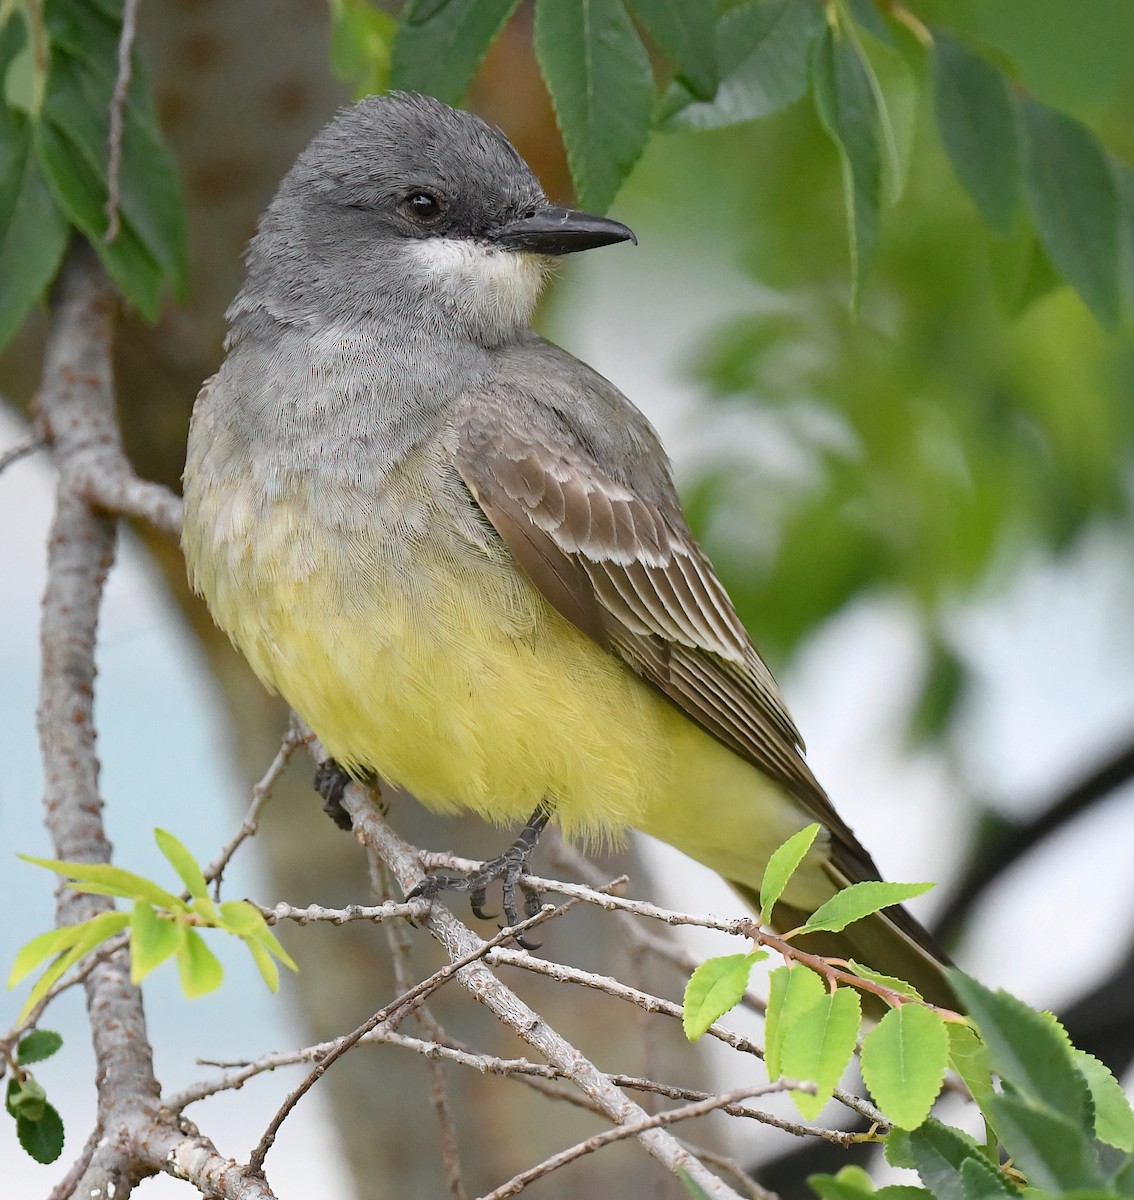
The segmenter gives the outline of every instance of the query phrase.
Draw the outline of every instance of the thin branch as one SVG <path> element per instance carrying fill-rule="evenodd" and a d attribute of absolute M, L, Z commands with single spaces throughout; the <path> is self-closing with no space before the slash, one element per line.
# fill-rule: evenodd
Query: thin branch
<path fill-rule="evenodd" d="M 113 242 L 120 232 L 120 180 L 125 108 L 132 72 L 132 52 L 135 36 L 139 0 L 125 0 L 118 49 L 117 75 L 109 113 L 108 159 L 107 174 L 108 193 L 106 205 L 107 228 L 103 238 L 106 243 Z"/>
<path fill-rule="evenodd" d="M 615 1142 L 675 1123 L 706 1115 L 723 1107 L 754 1096 L 786 1091 L 790 1089 L 814 1090 L 814 1086 L 783 1080 L 776 1083 L 735 1088 L 731 1091 L 674 1109 L 664 1111 L 631 1124 L 623 1125 L 593 1136 L 519 1174 L 481 1198 L 481 1200 L 504 1200 L 518 1194 L 530 1184 L 575 1160 Z"/>
<path fill-rule="evenodd" d="M 456 977 L 466 989 L 564 1074 L 602 1108 L 605 1114 L 619 1125 L 632 1124 L 647 1118 L 647 1114 L 624 1094 L 577 1049 L 551 1028 L 548 1023 L 501 983 L 481 962 L 474 962 L 462 968 Z M 353 784 L 347 787 L 343 805 L 351 816 L 356 834 L 369 846 L 373 846 L 387 862 L 404 891 L 408 891 L 422 876 L 419 856 L 388 827 L 360 785 Z M 672 1137 L 659 1128 L 648 1127 L 636 1135 L 646 1149 L 674 1174 L 684 1169 L 712 1200 L 736 1200 L 737 1194 L 703 1166 Z M 478 938 L 445 907 L 434 900 L 425 925 L 455 960 L 477 947 Z M 316 741 L 310 747 L 318 762 L 326 756 Z"/>
<path fill-rule="evenodd" d="M 23 458 L 49 445 L 47 438 L 41 433 L 32 433 L 0 454 L 0 474 Z"/>
<path fill-rule="evenodd" d="M 219 900 L 220 889 L 224 872 L 235 853 L 243 843 L 257 833 L 260 814 L 270 799 L 273 786 L 282 775 L 291 757 L 303 742 L 302 737 L 290 727 L 282 737 L 280 747 L 268 769 L 252 789 L 252 800 L 239 829 L 204 872 L 205 878 L 213 883 L 215 898 Z"/>
<path fill-rule="evenodd" d="M 273 1117 L 249 1159 L 249 1171 L 262 1176 L 264 1159 L 274 1143 L 280 1127 L 298 1102 L 337 1059 L 351 1049 L 367 1034 L 390 1019 L 392 1015 L 412 1004 L 419 996 L 428 995 L 473 964 L 496 946 L 545 921 L 556 912 L 554 906 L 547 906 L 544 910 L 516 926 L 502 930 L 493 938 L 477 946 L 420 982 L 374 1014 L 354 1031 L 342 1039 L 289 1095 Z"/>

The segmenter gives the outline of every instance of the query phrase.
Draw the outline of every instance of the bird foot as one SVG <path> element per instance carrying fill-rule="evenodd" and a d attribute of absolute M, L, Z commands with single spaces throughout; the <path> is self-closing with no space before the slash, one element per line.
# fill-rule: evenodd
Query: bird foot
<path fill-rule="evenodd" d="M 496 915 L 484 912 L 488 885 L 499 878 L 502 884 L 502 905 L 507 926 L 519 925 L 521 918 L 516 903 L 517 888 L 524 894 L 524 917 L 534 917 L 539 911 L 539 895 L 525 883 L 525 876 L 530 874 L 528 861 L 551 814 L 549 809 L 541 805 L 532 815 L 515 841 L 499 856 L 484 863 L 479 870 L 468 876 L 442 871 L 431 873 L 407 894 L 407 900 L 418 898 L 432 899 L 445 891 L 469 892 L 472 911 L 478 919 L 489 920 Z M 518 936 L 516 943 L 526 950 L 539 949 L 539 943 L 531 943 Z"/>
<path fill-rule="evenodd" d="M 342 803 L 345 790 L 353 777 L 333 759 L 329 758 L 318 765 L 314 779 L 314 786 L 324 801 L 323 810 L 339 828 L 349 832 L 352 828 L 352 822 Z"/>

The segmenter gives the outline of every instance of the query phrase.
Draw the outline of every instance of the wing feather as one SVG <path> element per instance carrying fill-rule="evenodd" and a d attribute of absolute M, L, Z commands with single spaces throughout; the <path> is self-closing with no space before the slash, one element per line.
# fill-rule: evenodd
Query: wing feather
<path fill-rule="evenodd" d="M 492 421 L 501 414 L 471 398 L 458 412 L 456 466 L 464 482 L 522 568 L 554 607 L 577 627 L 616 655 L 712 736 L 789 789 L 833 834 L 833 846 L 845 871 L 858 878 L 877 878 L 876 866 L 832 806 L 802 757 L 802 742 L 770 672 L 760 658 L 708 560 L 695 541 L 674 501 L 668 506 L 644 498 L 602 469 L 586 451 L 569 445 L 541 446 L 510 422 Z"/>

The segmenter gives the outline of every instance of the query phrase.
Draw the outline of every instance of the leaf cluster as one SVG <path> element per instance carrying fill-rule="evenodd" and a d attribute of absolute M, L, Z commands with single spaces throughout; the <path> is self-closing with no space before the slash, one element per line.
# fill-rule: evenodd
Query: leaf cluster
<path fill-rule="evenodd" d="M 1117 1081 L 1100 1061 L 1074 1047 L 1056 1019 L 952 969 L 948 974 L 967 1018 L 928 1007 L 908 984 L 881 976 L 859 963 L 821 973 L 795 960 L 771 972 L 765 1023 L 765 1063 L 769 1077 L 809 1085 L 791 1091 L 801 1115 L 813 1121 L 828 1102 L 857 1050 L 863 1081 L 891 1128 L 883 1137 L 889 1163 L 918 1171 L 923 1187 L 876 1187 L 860 1167 L 848 1167 L 834 1176 L 815 1176 L 809 1181 L 823 1200 L 1000 1200 L 1016 1197 L 1073 1196 L 1082 1200 L 1113 1200 L 1134 1195 L 1134 1112 Z M 752 966 L 769 956 L 764 949 L 706 961 L 697 969 L 686 988 L 684 1017 L 687 1036 L 695 1040 L 744 996 Z M 897 901 L 910 885 L 876 884 L 871 899 L 849 887 L 781 941 L 810 930 L 835 930 Z M 985 1142 L 929 1115 L 950 1069 L 965 1086 L 985 1121 Z M 766 919 L 815 838 L 810 826 L 781 846 L 770 862 L 761 894 L 761 920 Z M 891 1006 L 861 1040 L 862 1014 L 857 988 L 866 984 Z"/>
<path fill-rule="evenodd" d="M 176 895 L 148 879 L 117 866 L 44 859 L 21 855 L 24 860 L 58 873 L 71 881 L 68 886 L 83 892 L 131 900 L 131 911 L 110 910 L 81 923 L 55 928 L 28 941 L 18 953 L 9 978 L 11 988 L 51 959 L 30 991 L 21 1014 L 22 1020 L 70 969 L 116 935 L 128 930 L 132 981 L 138 983 L 163 962 L 175 957 L 184 994 L 190 999 L 216 990 L 223 980 L 223 967 L 197 930 L 216 929 L 236 937 L 246 946 L 267 986 L 274 992 L 279 984 L 277 960 L 293 970 L 298 969 L 269 928 L 261 912 L 246 900 L 216 902 L 209 897 L 207 882 L 200 866 L 181 842 L 165 830 L 156 829 L 154 839 L 186 888 L 186 894 Z"/>
<path fill-rule="evenodd" d="M 9 339 L 56 274 L 72 230 L 88 237 L 123 295 L 150 320 L 156 317 L 166 288 L 183 293 L 188 271 L 184 212 L 176 168 L 159 131 L 144 70 L 131 46 L 125 45 L 126 75 L 119 62 L 123 0 L 25 0 L 0 4 L 0 348 Z M 127 83 L 119 105 L 115 95 L 121 83 Z"/>
<path fill-rule="evenodd" d="M 31 1064 L 47 1060 L 62 1047 L 63 1039 L 57 1032 L 35 1028 L 19 1041 L 13 1061 L 9 1065 L 11 1076 L 6 1089 L 5 1108 L 16 1122 L 18 1140 L 26 1152 L 39 1163 L 48 1164 L 55 1161 L 62 1152 L 64 1141 L 63 1122 L 57 1110 L 48 1102 L 44 1088 L 27 1068 Z"/>

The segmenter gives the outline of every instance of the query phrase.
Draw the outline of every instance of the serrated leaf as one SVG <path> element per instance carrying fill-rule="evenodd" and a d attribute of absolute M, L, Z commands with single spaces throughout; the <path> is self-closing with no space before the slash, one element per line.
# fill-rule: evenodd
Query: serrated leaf
<path fill-rule="evenodd" d="M 946 1125 L 932 1117 L 915 1130 L 903 1133 L 895 1145 L 895 1157 L 891 1158 L 889 1142 L 897 1135 L 892 1133 L 887 1139 L 887 1159 L 895 1165 L 909 1165 L 910 1160 L 924 1183 L 938 1200 L 964 1200 L 964 1185 L 961 1170 L 962 1164 L 969 1158 L 985 1161 L 979 1147 L 969 1135 L 954 1127 Z"/>
<path fill-rule="evenodd" d="M 1030 1184 L 1047 1192 L 1060 1193 L 1074 1189 L 1103 1187 L 1103 1180 L 1089 1136 L 1083 1128 L 1052 1108 L 1033 1105 L 1020 1095 L 999 1095 L 989 1100 L 989 1113 L 1002 1143 L 1016 1165 L 1027 1177 Z"/>
<path fill-rule="evenodd" d="M 771 920 L 773 910 L 789 881 L 811 847 L 820 829 L 819 823 L 813 823 L 796 833 L 776 849 L 770 857 L 764 873 L 760 891 L 760 922 L 765 923 Z"/>
<path fill-rule="evenodd" d="M 184 938 L 185 926 L 174 920 L 160 916 L 146 900 L 137 900 L 134 905 L 130 929 L 131 973 L 132 982 L 139 983 L 154 969 L 178 951 Z"/>
<path fill-rule="evenodd" d="M 995 1094 L 991 1076 L 991 1068 L 985 1048 L 972 1028 L 967 1025 L 951 1022 L 948 1026 L 950 1064 L 968 1088 L 981 1111 L 986 1111 L 986 1101 Z"/>
<path fill-rule="evenodd" d="M 968 1158 L 961 1165 L 960 1172 L 962 1189 L 964 1200 L 1012 1200 L 1020 1194 L 1018 1190 L 1010 1184 L 1004 1174 L 989 1163 L 977 1158 Z"/>
<path fill-rule="evenodd" d="M 411 0 L 404 9 L 394 37 L 391 66 L 391 81 L 395 88 L 427 93 L 455 105 L 466 92 L 494 39 L 518 5 L 518 0 Z"/>
<path fill-rule="evenodd" d="M 1053 262 L 1103 325 L 1115 326 L 1119 311 L 1119 205 L 1117 184 L 1106 155 L 1096 136 L 1081 122 L 1026 97 L 1019 101 L 1023 127 L 1026 195 L 1038 233 Z"/>
<path fill-rule="evenodd" d="M 683 1004 L 683 1029 L 688 1040 L 697 1041 L 719 1017 L 733 1008 L 743 999 L 753 965 L 768 955 L 759 951 L 751 954 L 739 954 L 708 959 L 693 972 L 685 988 Z"/>
<path fill-rule="evenodd" d="M 223 980 L 223 966 L 194 929 L 186 929 L 183 941 L 177 953 L 177 959 L 182 989 L 186 997 L 192 999 L 216 990 Z"/>
<path fill-rule="evenodd" d="M 146 878 L 111 864 L 96 864 L 37 858 L 20 854 L 19 858 L 82 884 L 92 884 L 99 889 L 98 894 L 112 895 L 127 899 L 144 898 L 158 906 L 175 908 L 179 906 L 178 898 Z"/>
<path fill-rule="evenodd" d="M 331 16 L 330 65 L 335 76 L 350 87 L 356 100 L 368 95 L 387 91 L 390 82 L 392 43 L 397 24 L 393 17 L 368 0 L 331 0 Z"/>
<path fill-rule="evenodd" d="M 918 1000 L 922 999 L 920 993 L 909 983 L 896 977 L 883 974 L 850 958 L 847 964 L 853 973 L 863 979 L 871 981 L 909 998 Z"/>
<path fill-rule="evenodd" d="M 698 102 L 692 92 L 678 81 L 669 88 L 663 100 L 659 117 L 660 128 L 702 130 L 740 123 L 776 112 L 802 97 L 807 89 L 808 56 L 813 42 L 823 22 L 821 8 L 811 0 L 749 0 L 721 14 L 716 25 L 716 51 L 722 79 L 711 102 Z"/>
<path fill-rule="evenodd" d="M 67 241 L 67 224 L 54 202 L 50 190 L 33 152 L 32 130 L 27 118 L 0 103 L 0 349 L 17 331 L 28 311 L 42 296 L 58 269 Z"/>
<path fill-rule="evenodd" d="M 912 1131 L 925 1121 L 943 1085 L 949 1050 L 949 1039 L 944 1022 L 938 1014 L 917 1004 L 905 1004 L 887 1012 L 879 1023 L 864 1039 L 861 1055 L 861 1067 L 864 1080 L 875 1101 L 895 1125 Z"/>
<path fill-rule="evenodd" d="M 799 1111 L 808 1120 L 815 1119 L 831 1097 L 853 1055 L 861 1023 L 861 1006 L 858 993 L 851 988 L 839 988 L 833 993 L 828 993 L 787 1026 L 784 1033 L 781 1052 L 781 1073 L 792 1078 L 816 1083 L 816 1094 L 793 1091 L 792 1096 Z"/>
<path fill-rule="evenodd" d="M 34 1029 L 19 1041 L 17 1049 L 17 1062 L 23 1066 L 43 1061 L 54 1055 L 63 1046 L 63 1038 L 59 1033 L 45 1029 Z"/>
<path fill-rule="evenodd" d="M 1002 72 L 952 38 L 937 32 L 933 42 L 933 79 L 937 122 L 943 144 L 954 171 L 986 220 L 1004 235 L 1008 233 L 1019 197 L 1022 166 L 1016 108 L 1010 85 Z"/>
<path fill-rule="evenodd" d="M 783 1074 L 781 1062 L 782 1043 L 787 1029 L 814 1004 L 819 1002 L 825 994 L 824 984 L 818 975 L 806 967 L 795 965 L 777 968 L 769 975 L 769 996 L 765 1019 L 765 1063 L 769 1078 L 774 1081 Z"/>
<path fill-rule="evenodd" d="M 1085 1051 L 1073 1048 L 1072 1053 L 1075 1064 L 1087 1082 L 1094 1110 L 1095 1132 L 1099 1140 L 1126 1152 L 1134 1152 L 1134 1113 L 1124 1090 L 1106 1065 Z"/>
<path fill-rule="evenodd" d="M 715 0 L 628 0 L 630 10 L 660 49 L 674 62 L 677 76 L 699 100 L 712 100 L 719 80 L 715 36 Z"/>
<path fill-rule="evenodd" d="M 873 257 L 882 195 L 882 158 L 879 140 L 879 117 L 875 95 L 866 71 L 853 42 L 829 24 L 815 45 L 811 61 L 811 75 L 815 105 L 821 124 L 837 147 L 841 163 L 850 252 L 853 294 L 855 301 Z"/>
<path fill-rule="evenodd" d="M 650 59 L 621 0 L 581 0 L 566 4 L 559 0 L 537 0 L 534 33 L 536 54 L 551 96 L 581 206 L 602 214 L 642 153 L 650 130 L 655 88 Z"/>
<path fill-rule="evenodd" d="M 949 976 L 966 1011 L 976 1027 L 987 1050 L 990 1064 L 1003 1080 L 1025 1098 L 1065 1116 L 1073 1126 L 1082 1126 L 1087 1120 L 1089 1099 L 1086 1081 L 1076 1068 L 1067 1036 L 1052 1018 L 1044 1016 L 1003 990 L 994 992 L 961 972 L 951 969 Z"/>
<path fill-rule="evenodd" d="M 856 921 L 931 890 L 933 883 L 890 883 L 879 881 L 866 881 L 851 885 L 837 893 L 817 909 L 801 928 L 800 932 L 828 931 L 839 932 Z"/>
<path fill-rule="evenodd" d="M 172 833 L 157 827 L 154 831 L 155 840 L 163 855 L 172 865 L 191 895 L 196 898 L 207 898 L 208 893 L 206 880 L 200 867 L 190 852 Z"/>
<path fill-rule="evenodd" d="M 31 1121 L 22 1117 L 17 1119 L 17 1135 L 23 1149 L 36 1161 L 45 1165 L 54 1162 L 62 1152 L 65 1138 L 63 1122 L 55 1108 L 47 1103 L 39 1120 Z"/>

